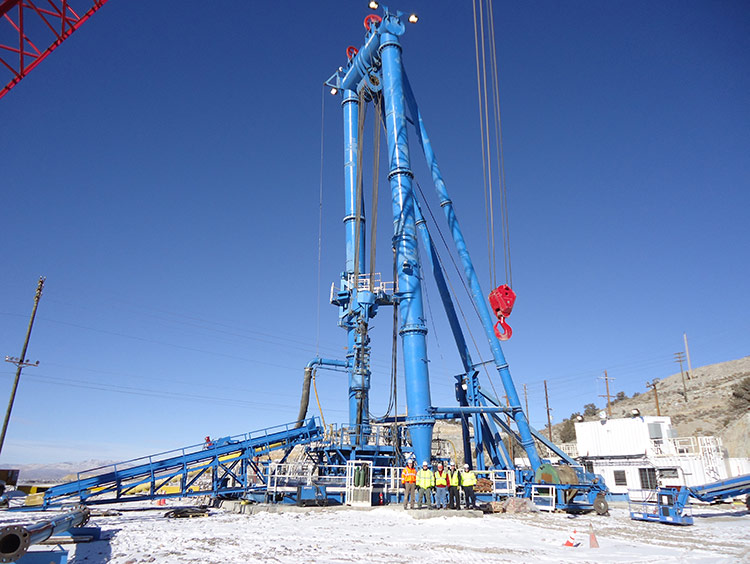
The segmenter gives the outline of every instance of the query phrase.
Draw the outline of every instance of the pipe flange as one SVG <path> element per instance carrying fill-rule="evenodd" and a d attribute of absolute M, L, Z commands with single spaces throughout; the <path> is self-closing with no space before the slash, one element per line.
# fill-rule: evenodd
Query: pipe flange
<path fill-rule="evenodd" d="M 0 534 L 0 562 L 4 563 L 13 562 L 17 560 L 27 552 L 30 546 L 30 535 L 24 526 L 12 525 L 3 528 Z"/>

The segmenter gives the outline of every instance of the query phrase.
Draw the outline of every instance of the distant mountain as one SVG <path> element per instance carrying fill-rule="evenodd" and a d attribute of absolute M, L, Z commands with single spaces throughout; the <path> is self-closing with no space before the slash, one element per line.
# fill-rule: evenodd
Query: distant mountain
<path fill-rule="evenodd" d="M 32 483 L 49 483 L 67 481 L 63 479 L 82 471 L 102 466 L 104 466 L 114 463 L 111 461 L 91 460 L 76 462 L 66 462 L 50 464 L 9 465 L 20 470 L 19 479 L 19 483 L 23 484 Z"/>

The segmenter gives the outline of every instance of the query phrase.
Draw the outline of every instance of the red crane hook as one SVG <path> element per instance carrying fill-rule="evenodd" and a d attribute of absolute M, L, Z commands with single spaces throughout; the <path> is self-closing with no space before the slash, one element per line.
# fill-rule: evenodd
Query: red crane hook
<path fill-rule="evenodd" d="M 357 55 L 358 51 L 359 50 L 355 47 L 350 45 L 351 46 L 348 46 L 346 51 L 347 57 L 350 60 L 355 56 Z"/>
<path fill-rule="evenodd" d="M 505 320 L 511 313 L 516 299 L 516 293 L 507 285 L 502 285 L 493 290 L 489 295 L 489 302 L 498 320 L 494 328 L 496 336 L 500 340 L 508 340 L 512 335 L 512 330 Z M 503 332 L 499 331 L 498 326 L 502 327 Z"/>

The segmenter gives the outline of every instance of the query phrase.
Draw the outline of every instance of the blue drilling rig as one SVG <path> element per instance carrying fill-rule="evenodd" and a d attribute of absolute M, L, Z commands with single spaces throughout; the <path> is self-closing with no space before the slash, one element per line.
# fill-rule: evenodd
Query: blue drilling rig
<path fill-rule="evenodd" d="M 442 419 L 461 422 L 464 460 L 479 473 L 505 485 L 480 494 L 480 499 L 498 499 L 498 495 L 522 495 L 563 510 L 607 512 L 606 486 L 600 476 L 589 473 L 528 423 L 500 343 L 511 331 L 504 322 L 515 295 L 504 285 L 494 291 L 488 306 L 414 94 L 403 65 L 400 38 L 405 32 L 405 14 L 382 7 L 380 16 L 371 13 L 365 20 L 365 44 L 347 49 L 348 61 L 324 83 L 340 99 L 343 111 L 346 262 L 340 280 L 331 293 L 331 303 L 338 307 L 340 325 L 347 333 L 347 352 L 344 359 L 313 358 L 305 368 L 300 414 L 296 423 L 245 435 L 227 438 L 83 473 L 78 480 L 48 489 L 41 504 L 47 506 L 79 499 L 89 503 L 204 495 L 236 495 L 258 501 L 345 500 L 356 487 L 367 489 L 364 502 L 390 502 L 398 498 L 398 469 L 410 455 L 426 462 L 433 459 L 433 426 Z M 407 127 L 413 126 L 462 267 L 465 283 L 483 328 L 507 399 L 506 406 L 480 385 L 479 373 L 482 363 L 473 361 L 439 255 L 415 192 Z M 393 223 L 393 282 L 385 282 L 366 265 L 362 154 L 364 114 L 370 104 L 376 111 L 376 136 L 384 123 Z M 382 306 L 397 310 L 405 386 L 407 414 L 389 413 L 378 419 L 371 417 L 369 407 L 371 375 L 370 350 L 370 324 Z M 433 406 L 430 393 L 423 285 L 431 271 L 464 369 L 455 382 L 456 406 Z M 338 429 L 324 429 L 315 418 L 307 418 L 311 381 L 319 368 L 347 372 L 349 424 Z M 302 446 L 310 469 L 302 480 L 299 472 L 280 471 L 293 448 Z M 528 464 L 518 466 L 501 437 L 523 449 Z M 537 445 L 544 445 L 559 462 L 553 463 L 542 458 Z M 276 450 L 285 454 L 275 461 L 259 459 Z M 497 332 L 497 322 L 505 328 L 505 333 Z M 505 295 L 505 301 L 497 301 L 498 293 Z"/>

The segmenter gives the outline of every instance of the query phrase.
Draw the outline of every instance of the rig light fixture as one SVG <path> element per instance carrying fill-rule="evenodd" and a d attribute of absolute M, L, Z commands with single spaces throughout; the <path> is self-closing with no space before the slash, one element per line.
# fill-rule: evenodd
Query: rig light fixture
<path fill-rule="evenodd" d="M 336 87 L 332 87 L 330 91 L 331 96 L 332 95 L 336 95 L 338 93 L 338 89 Z"/>
<path fill-rule="evenodd" d="M 414 24 L 418 22 L 419 18 L 419 16 L 415 13 L 413 13 L 409 15 L 408 20 L 410 23 Z"/>
<path fill-rule="evenodd" d="M 631 410 L 631 415 L 633 418 L 638 417 L 641 415 L 640 410 L 636 408 L 635 408 Z"/>
<path fill-rule="evenodd" d="M 379 8 L 379 4 L 378 2 L 374 0 L 370 0 L 368 7 L 373 10 L 377 10 Z"/>

